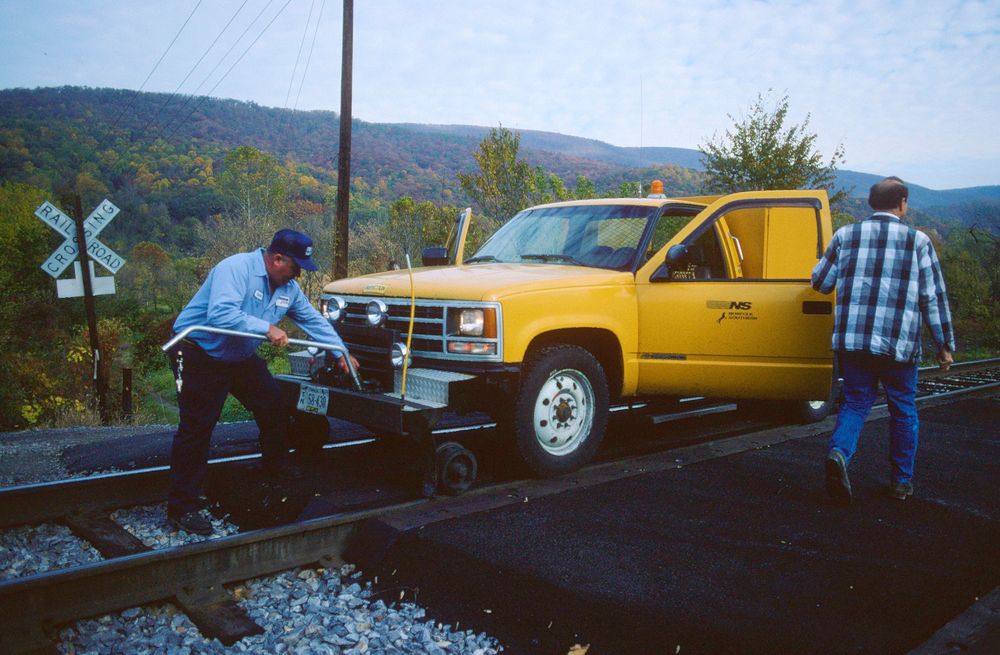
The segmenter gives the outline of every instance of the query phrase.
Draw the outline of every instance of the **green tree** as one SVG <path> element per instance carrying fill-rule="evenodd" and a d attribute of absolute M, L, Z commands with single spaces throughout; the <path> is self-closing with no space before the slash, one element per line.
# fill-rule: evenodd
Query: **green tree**
<path fill-rule="evenodd" d="M 598 196 L 595 184 L 584 175 L 578 175 L 577 177 L 575 189 L 573 194 L 576 199 L 593 199 L 598 197 Z"/>
<path fill-rule="evenodd" d="M 55 395 L 51 390 L 55 386 L 51 377 L 59 375 L 58 360 L 55 366 L 48 365 L 48 357 L 58 348 L 53 348 L 54 325 L 59 317 L 54 300 L 55 283 L 40 268 L 59 238 L 32 214 L 45 199 L 44 191 L 26 184 L 5 182 L 0 187 L 0 248 L 5 254 L 0 263 L 0 323 L 5 327 L 0 332 L 0 378 L 5 382 L 0 387 L 0 431 L 26 426 L 25 407 L 29 417 L 34 417 L 34 396 L 47 398 Z"/>
<path fill-rule="evenodd" d="M 526 207 L 531 205 L 536 191 L 536 172 L 524 159 L 518 159 L 520 135 L 501 126 L 491 130 L 474 155 L 481 172 L 474 174 L 457 174 L 462 190 L 479 205 L 485 215 L 504 222 Z"/>
<path fill-rule="evenodd" d="M 238 252 L 244 252 L 269 243 L 271 237 L 276 230 L 283 226 L 288 212 L 288 188 L 287 171 L 274 156 L 249 146 L 241 146 L 227 153 L 224 162 L 224 170 L 218 177 L 218 183 L 225 205 L 225 213 L 208 224 L 203 233 L 206 244 L 206 256 L 213 262 Z"/>
<path fill-rule="evenodd" d="M 844 190 L 834 193 L 837 165 L 845 161 L 843 144 L 838 145 L 830 159 L 825 164 L 823 156 L 815 147 L 817 135 L 808 130 L 810 115 L 799 125 L 787 125 L 789 102 L 788 95 L 781 97 L 772 109 L 767 107 L 765 95 L 760 94 L 743 119 L 737 119 L 730 115 L 733 124 L 720 139 L 715 136 L 700 147 L 710 190 L 724 193 L 740 191 L 778 189 L 825 189 L 832 194 L 831 201 L 839 201 L 845 194 Z"/>

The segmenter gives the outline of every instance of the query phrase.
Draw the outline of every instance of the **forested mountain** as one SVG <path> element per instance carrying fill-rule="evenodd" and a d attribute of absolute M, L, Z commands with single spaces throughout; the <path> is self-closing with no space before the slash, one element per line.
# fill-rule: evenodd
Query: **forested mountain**
<path fill-rule="evenodd" d="M 132 163 L 145 164 L 144 172 L 170 181 L 185 173 L 159 155 L 195 156 L 216 161 L 226 152 L 240 145 L 250 145 L 289 162 L 324 184 L 334 184 L 339 137 L 338 114 L 324 111 L 298 112 L 231 100 L 184 97 L 110 89 L 66 88 L 0 90 L 0 179 L 25 180 L 45 178 L 53 189 L 78 172 L 75 167 L 100 153 L 97 178 L 112 173 L 115 183 L 130 171 L 127 165 L 110 165 L 114 154 L 128 153 Z M 387 202 L 403 196 L 449 204 L 466 203 L 456 182 L 456 173 L 470 171 L 475 165 L 472 155 L 490 128 L 471 126 L 370 123 L 355 119 L 352 129 L 352 175 Z M 665 176 L 669 194 L 700 193 L 700 152 L 684 148 L 623 148 L 590 139 L 524 129 L 520 132 L 523 157 L 574 185 L 578 176 L 587 177 L 599 189 L 614 188 L 626 181 Z M 913 206 L 971 224 L 1000 212 L 1000 186 L 937 191 L 911 184 Z M 203 219 L 219 208 L 189 183 L 185 200 L 166 198 L 169 215 L 177 223 L 190 216 Z M 840 170 L 838 184 L 862 198 L 879 175 Z M 155 162 L 168 165 L 163 170 L 149 166 Z M 153 161 L 140 162 L 144 155 L 153 156 Z"/>

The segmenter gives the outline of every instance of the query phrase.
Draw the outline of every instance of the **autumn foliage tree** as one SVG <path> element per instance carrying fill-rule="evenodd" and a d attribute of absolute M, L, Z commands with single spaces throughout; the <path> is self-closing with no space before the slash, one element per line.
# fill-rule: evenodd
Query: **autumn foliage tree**
<path fill-rule="evenodd" d="M 224 159 L 224 170 L 218 177 L 218 183 L 225 205 L 225 212 L 209 224 L 205 231 L 206 255 L 209 260 L 218 261 L 229 255 L 250 250 L 270 242 L 270 238 L 276 230 L 282 228 L 288 209 L 288 171 L 274 156 L 249 146 L 241 146 L 229 152 Z"/>

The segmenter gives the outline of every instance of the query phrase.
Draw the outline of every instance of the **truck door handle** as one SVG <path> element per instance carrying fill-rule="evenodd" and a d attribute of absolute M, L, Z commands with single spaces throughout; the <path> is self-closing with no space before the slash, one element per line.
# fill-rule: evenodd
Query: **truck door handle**
<path fill-rule="evenodd" d="M 809 315 L 827 315 L 832 314 L 832 303 L 829 301 L 803 301 L 802 308 L 802 313 Z"/>

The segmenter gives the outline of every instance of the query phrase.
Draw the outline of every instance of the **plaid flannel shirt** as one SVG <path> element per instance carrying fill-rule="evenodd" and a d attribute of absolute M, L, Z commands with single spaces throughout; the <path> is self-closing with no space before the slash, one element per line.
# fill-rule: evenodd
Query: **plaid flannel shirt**
<path fill-rule="evenodd" d="M 926 234 L 902 223 L 895 215 L 877 211 L 869 219 L 839 228 L 812 272 L 812 287 L 822 293 L 837 291 L 832 347 L 834 351 L 862 351 L 891 357 L 899 362 L 916 362 L 921 356 L 920 331 L 922 321 L 926 323 L 937 349 L 944 346 L 953 351 L 955 346 L 952 322 L 941 268 L 933 246 Z"/>

